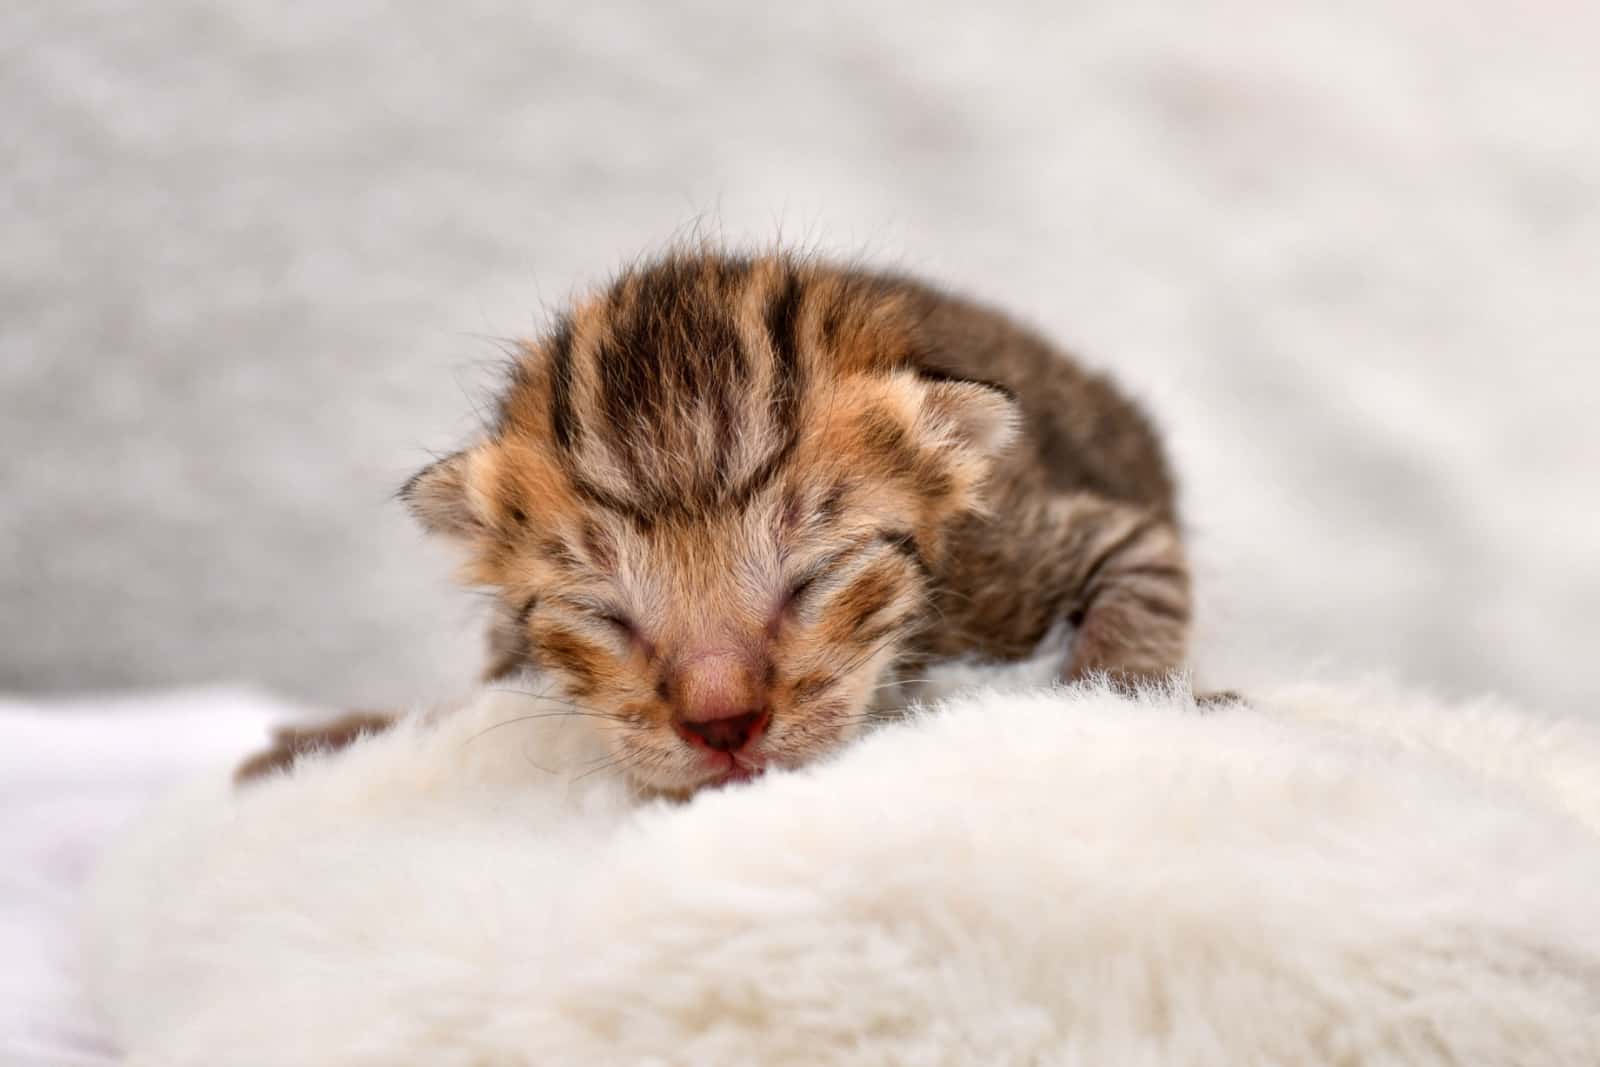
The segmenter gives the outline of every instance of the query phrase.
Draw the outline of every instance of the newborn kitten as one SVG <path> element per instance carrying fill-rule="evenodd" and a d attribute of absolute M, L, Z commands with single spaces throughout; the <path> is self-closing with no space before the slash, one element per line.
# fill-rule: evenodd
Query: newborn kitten
<path fill-rule="evenodd" d="M 1123 686 L 1163 678 L 1183 665 L 1192 600 L 1170 475 L 1153 428 L 1113 386 L 998 312 L 914 281 L 790 256 L 678 253 L 627 271 L 522 348 L 486 437 L 416 474 L 401 494 L 424 526 L 465 551 L 465 580 L 496 594 L 488 679 L 537 668 L 590 717 L 638 785 L 672 794 L 804 763 L 836 749 L 861 730 L 878 690 L 922 664 L 969 654 L 1003 660 L 1027 656 L 1060 620 L 1075 627 L 1060 673 L 1067 682 L 1102 675 Z"/>

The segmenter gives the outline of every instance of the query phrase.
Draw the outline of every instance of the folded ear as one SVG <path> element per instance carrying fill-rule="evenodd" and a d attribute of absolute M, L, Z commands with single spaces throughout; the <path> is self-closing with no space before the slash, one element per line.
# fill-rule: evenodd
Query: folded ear
<path fill-rule="evenodd" d="M 470 482 L 472 451 L 464 450 L 434 462 L 411 477 L 401 489 L 399 495 L 422 526 L 430 532 L 457 539 L 472 539 L 487 530 L 486 516 Z"/>
<path fill-rule="evenodd" d="M 973 458 L 987 462 L 1002 454 L 1014 441 L 1021 429 L 1021 412 L 1013 396 L 1005 389 L 988 383 L 945 377 L 932 378 L 924 377 L 920 422 L 949 445 Z"/>

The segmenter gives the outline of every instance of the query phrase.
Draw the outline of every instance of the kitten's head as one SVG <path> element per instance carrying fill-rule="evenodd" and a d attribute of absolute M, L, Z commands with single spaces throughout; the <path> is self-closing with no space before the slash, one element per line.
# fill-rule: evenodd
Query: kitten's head
<path fill-rule="evenodd" d="M 979 490 L 992 459 L 1013 437 L 1017 419 L 1011 398 L 986 384 L 925 378 L 912 366 L 917 322 L 893 285 L 778 257 L 750 260 L 700 254 L 674 257 L 630 272 L 568 315 L 542 341 L 524 347 L 488 438 L 421 471 L 403 492 L 425 527 L 461 542 L 470 554 L 464 577 L 501 597 L 514 648 L 559 682 L 578 710 L 590 713 L 633 778 L 648 787 L 677 792 L 812 760 L 859 732 L 874 691 L 926 614 L 929 578 L 953 521 L 980 508 Z"/>

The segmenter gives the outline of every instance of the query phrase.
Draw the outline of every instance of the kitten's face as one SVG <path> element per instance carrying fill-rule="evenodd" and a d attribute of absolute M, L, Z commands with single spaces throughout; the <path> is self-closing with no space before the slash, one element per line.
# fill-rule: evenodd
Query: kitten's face
<path fill-rule="evenodd" d="M 989 457 L 1011 436 L 1014 417 L 1009 399 L 979 384 L 926 381 L 882 350 L 897 336 L 883 326 L 884 310 L 815 271 L 776 261 L 676 260 L 629 277 L 578 311 L 521 362 L 493 436 L 421 473 L 405 494 L 427 526 L 454 536 L 470 548 L 468 580 L 497 590 L 515 647 L 563 688 L 584 721 L 604 733 L 619 764 L 641 785 L 673 793 L 752 776 L 768 766 L 796 766 L 828 753 L 861 731 L 874 695 L 909 637 L 924 621 L 930 571 L 950 522 L 973 509 Z"/>
<path fill-rule="evenodd" d="M 561 677 L 567 695 L 594 718 L 631 774 L 655 788 L 683 790 L 714 781 L 748 776 L 769 765 L 794 766 L 823 754 L 858 732 L 874 688 L 923 614 L 925 577 L 914 539 L 896 515 L 852 508 L 855 488 L 775 486 L 735 513 L 668 519 L 641 528 L 627 519 L 591 513 L 549 542 L 537 537 L 513 551 L 536 580 L 503 589 L 514 598 L 533 663 Z"/>

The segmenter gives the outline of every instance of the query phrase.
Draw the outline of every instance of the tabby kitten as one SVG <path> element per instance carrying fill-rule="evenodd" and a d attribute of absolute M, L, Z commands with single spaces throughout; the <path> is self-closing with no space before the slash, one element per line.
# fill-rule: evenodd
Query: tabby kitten
<path fill-rule="evenodd" d="M 809 762 L 858 734 L 877 689 L 923 664 L 970 654 L 1000 660 L 1024 657 L 1063 619 L 1074 627 L 1059 673 L 1068 682 L 1102 675 L 1123 686 L 1163 678 L 1183 665 L 1192 598 L 1169 472 L 1151 425 L 1113 386 L 998 312 L 912 281 L 790 256 L 679 252 L 627 271 L 520 349 L 492 427 L 481 441 L 418 472 L 401 493 L 423 525 L 465 550 L 465 581 L 495 593 L 489 679 L 535 667 L 584 709 L 638 785 L 672 794 Z"/>

